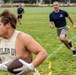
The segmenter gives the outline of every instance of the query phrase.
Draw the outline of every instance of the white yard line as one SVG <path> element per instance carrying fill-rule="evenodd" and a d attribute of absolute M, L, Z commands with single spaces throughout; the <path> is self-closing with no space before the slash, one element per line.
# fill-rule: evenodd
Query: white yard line
<path fill-rule="evenodd" d="M 60 45 L 60 47 L 59 47 L 50 54 L 49 55 L 46 59 L 47 60 L 48 59 L 60 50 L 62 49 L 60 48 L 63 48 L 64 45 L 62 45 L 64 44 Z M 74 36 L 70 39 L 70 40 L 74 39 L 76 36 L 76 35 Z"/>

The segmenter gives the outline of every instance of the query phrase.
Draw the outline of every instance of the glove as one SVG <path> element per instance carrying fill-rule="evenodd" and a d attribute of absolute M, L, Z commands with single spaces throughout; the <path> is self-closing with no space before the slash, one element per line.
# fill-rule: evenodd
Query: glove
<path fill-rule="evenodd" d="M 20 68 L 12 70 L 15 72 L 22 71 L 20 72 L 16 75 L 21 75 L 25 73 L 26 74 L 30 72 L 34 71 L 35 68 L 34 67 L 31 62 L 31 64 L 29 64 L 27 63 L 21 59 L 18 60 L 24 65 Z"/>
<path fill-rule="evenodd" d="M 6 65 L 9 61 L 5 62 L 4 61 L 1 65 L 0 63 L 0 70 L 7 71 L 7 66 Z"/>

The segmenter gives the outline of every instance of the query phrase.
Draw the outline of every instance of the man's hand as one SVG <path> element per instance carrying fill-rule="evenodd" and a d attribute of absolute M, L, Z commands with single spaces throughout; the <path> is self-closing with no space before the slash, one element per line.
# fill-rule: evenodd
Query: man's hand
<path fill-rule="evenodd" d="M 9 61 L 5 62 L 4 61 L 1 65 L 0 63 L 0 70 L 7 71 L 7 66 L 6 65 Z"/>
<path fill-rule="evenodd" d="M 53 28 L 54 28 L 54 26 L 53 22 L 50 22 L 50 27 Z"/>
<path fill-rule="evenodd" d="M 20 75 L 24 73 L 26 74 L 32 71 L 34 71 L 35 68 L 34 67 L 31 62 L 30 64 L 29 64 L 24 61 L 25 60 L 19 59 L 19 61 L 24 65 L 20 68 L 12 70 L 15 72 L 20 71 L 22 71 L 16 75 Z"/>
<path fill-rule="evenodd" d="M 76 25 L 73 25 L 74 28 L 76 28 Z"/>

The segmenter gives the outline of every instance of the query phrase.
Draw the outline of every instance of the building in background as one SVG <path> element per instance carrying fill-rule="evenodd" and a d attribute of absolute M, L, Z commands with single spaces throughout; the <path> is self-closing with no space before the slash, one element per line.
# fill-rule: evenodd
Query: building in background
<path fill-rule="evenodd" d="M 36 0 L 36 4 L 44 4 L 44 0 Z"/>
<path fill-rule="evenodd" d="M 0 0 L 0 4 L 3 4 L 5 2 L 2 0 Z"/>

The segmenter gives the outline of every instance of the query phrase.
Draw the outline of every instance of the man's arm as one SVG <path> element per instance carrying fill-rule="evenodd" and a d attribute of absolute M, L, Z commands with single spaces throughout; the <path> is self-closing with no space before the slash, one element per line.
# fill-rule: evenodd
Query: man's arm
<path fill-rule="evenodd" d="M 23 41 L 25 46 L 27 49 L 28 50 L 32 53 L 34 53 L 36 56 L 34 60 L 33 59 L 32 63 L 35 68 L 39 66 L 46 58 L 47 57 L 47 53 L 45 49 L 37 42 L 29 35 L 27 34 L 25 34 L 22 38 Z M 25 37 L 25 38 L 24 39 L 24 37 Z"/>
<path fill-rule="evenodd" d="M 45 49 L 37 42 L 30 36 L 28 34 L 26 38 L 27 38 L 27 46 L 26 44 L 27 49 L 31 51 L 32 53 L 36 54 L 36 56 L 34 60 L 32 61 L 32 65 L 33 63 L 34 67 L 38 67 L 46 58 L 47 57 L 47 53 Z"/>
<path fill-rule="evenodd" d="M 17 15 L 18 13 L 18 8 L 17 10 Z"/>
<path fill-rule="evenodd" d="M 33 59 L 31 63 L 28 63 L 24 61 L 21 59 L 18 60 L 23 64 L 22 68 L 18 69 L 20 68 L 16 69 L 14 69 L 14 72 L 21 71 L 21 72 L 17 74 L 20 75 L 26 71 L 26 73 L 31 72 L 29 71 L 34 71 L 36 67 L 38 67 L 41 63 L 42 65 L 42 61 L 43 63 L 46 58 L 48 54 L 47 53 L 45 49 L 37 42 L 29 35 L 27 34 L 22 33 L 18 36 L 20 36 L 19 39 L 22 43 L 23 45 L 27 50 L 27 51 L 36 55 L 35 59 Z"/>
<path fill-rule="evenodd" d="M 52 16 L 51 15 L 50 13 L 49 18 L 50 24 L 50 28 L 54 28 L 54 21 Z"/>
<path fill-rule="evenodd" d="M 25 12 L 23 8 L 22 14 Z"/>
<path fill-rule="evenodd" d="M 75 29 L 76 27 L 76 26 L 73 20 L 69 14 L 68 18 L 72 24 Z"/>
<path fill-rule="evenodd" d="M 73 26 L 74 24 L 74 22 L 70 15 L 69 14 L 68 18 L 72 24 Z"/>

